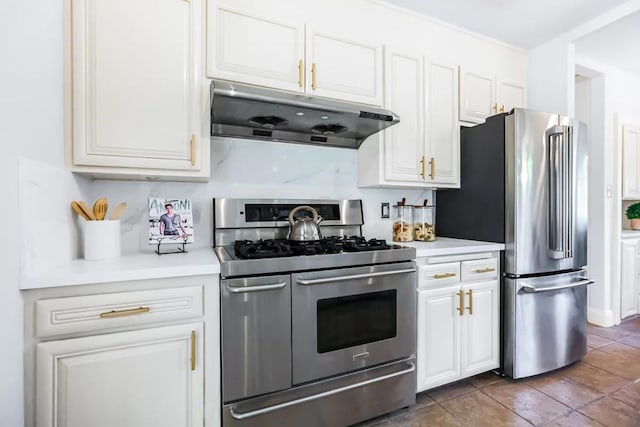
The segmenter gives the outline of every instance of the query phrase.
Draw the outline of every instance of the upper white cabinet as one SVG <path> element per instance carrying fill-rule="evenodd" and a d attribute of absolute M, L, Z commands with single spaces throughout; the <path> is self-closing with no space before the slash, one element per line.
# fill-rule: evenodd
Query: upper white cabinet
<path fill-rule="evenodd" d="M 640 126 L 623 125 L 622 146 L 622 198 L 635 200 L 640 199 Z"/>
<path fill-rule="evenodd" d="M 150 0 L 68 0 L 69 18 L 66 22 L 67 44 L 66 55 L 68 67 L 67 104 L 71 161 L 73 170 L 101 176 L 145 176 L 183 179 L 209 177 L 209 136 L 205 129 L 208 115 L 202 87 L 203 5 L 200 0 L 169 0 L 161 2 Z"/>
<path fill-rule="evenodd" d="M 490 73 L 483 73 L 462 67 L 460 71 L 460 121 L 475 123 L 482 123 L 488 116 L 509 111 L 513 108 L 524 108 L 526 104 L 526 90 L 524 84 L 518 84 L 507 81 Z"/>
<path fill-rule="evenodd" d="M 229 8 L 212 0 L 208 4 L 207 73 L 210 78 L 219 78 L 354 102 L 378 105 L 382 104 L 382 48 L 380 44 L 366 43 L 309 26 L 301 22 L 287 22 Z"/>
<path fill-rule="evenodd" d="M 287 23 L 255 16 L 229 8 L 218 6 L 210 1 L 208 11 L 207 48 L 207 71 L 209 76 L 287 90 L 301 92 L 305 90 L 304 68 L 305 50 L 304 25 L 300 23 Z"/>
<path fill-rule="evenodd" d="M 459 186 L 458 70 L 457 66 L 435 61 L 420 54 L 385 48 L 385 92 L 384 107 L 399 115 L 400 123 L 385 130 L 383 135 L 366 142 L 360 147 L 358 155 L 358 170 L 359 186 L 434 187 L 450 188 Z"/>

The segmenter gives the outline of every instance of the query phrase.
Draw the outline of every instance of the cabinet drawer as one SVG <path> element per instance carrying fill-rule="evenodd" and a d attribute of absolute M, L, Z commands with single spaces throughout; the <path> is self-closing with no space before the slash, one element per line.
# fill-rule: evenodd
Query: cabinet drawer
<path fill-rule="evenodd" d="M 128 328 L 167 321 L 199 317 L 203 315 L 203 291 L 201 286 L 91 295 L 40 300 L 36 302 L 35 312 L 36 322 L 36 336 L 40 338 L 57 335 L 124 327 Z"/>
<path fill-rule="evenodd" d="M 430 287 L 438 287 L 451 284 L 460 283 L 460 262 L 453 262 L 451 263 L 424 265 L 419 267 L 419 282 L 418 286 L 421 288 Z"/>
<path fill-rule="evenodd" d="M 497 258 L 488 258 L 486 259 L 463 261 L 461 263 L 461 273 L 463 282 L 470 281 L 490 280 L 496 278 L 498 275 L 498 262 Z"/>

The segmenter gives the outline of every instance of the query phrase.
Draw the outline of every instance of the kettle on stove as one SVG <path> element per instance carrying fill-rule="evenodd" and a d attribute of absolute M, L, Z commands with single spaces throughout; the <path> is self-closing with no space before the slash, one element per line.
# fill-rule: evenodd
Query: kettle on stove
<path fill-rule="evenodd" d="M 304 205 L 303 206 L 299 206 L 291 210 L 288 217 L 290 223 L 288 239 L 294 241 L 316 241 L 321 239 L 321 233 L 319 224 L 323 219 L 313 207 Z M 306 216 L 294 219 L 294 214 L 301 210 L 307 210 L 313 215 L 312 218 Z"/>

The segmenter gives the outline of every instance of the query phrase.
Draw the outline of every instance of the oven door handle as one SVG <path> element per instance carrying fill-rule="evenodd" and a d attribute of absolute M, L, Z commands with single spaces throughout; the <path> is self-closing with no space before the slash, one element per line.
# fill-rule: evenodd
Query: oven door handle
<path fill-rule="evenodd" d="M 590 285 L 594 283 L 594 281 L 583 277 L 579 277 L 579 281 L 572 282 L 566 285 L 557 286 L 539 287 L 532 286 L 527 284 L 523 284 L 521 288 L 523 292 L 530 293 L 535 293 L 549 291 L 559 290 L 572 288 L 586 285 Z"/>
<path fill-rule="evenodd" d="M 254 417 L 292 406 L 312 401 L 360 387 L 410 373 L 416 370 L 415 363 L 408 361 L 407 364 L 410 365 L 407 369 L 385 375 L 360 382 L 320 393 L 271 406 L 253 411 L 242 413 L 236 413 L 233 407 L 229 408 L 230 414 L 234 419 L 241 420 Z"/>
<path fill-rule="evenodd" d="M 340 281 L 345 281 L 359 279 L 364 279 L 392 275 L 411 273 L 416 272 L 416 268 L 409 268 L 411 269 L 396 270 L 377 272 L 358 274 L 351 275 L 345 276 L 340 276 L 324 278 L 314 279 L 307 279 L 297 278 L 296 281 L 298 284 L 305 285 L 311 285 L 335 282 Z"/>
<path fill-rule="evenodd" d="M 270 285 L 249 286 L 243 287 L 234 287 L 227 285 L 227 289 L 232 293 L 243 293 L 263 291 L 275 290 L 284 288 L 287 284 L 286 282 L 281 282 L 283 283 L 278 283 Z"/>

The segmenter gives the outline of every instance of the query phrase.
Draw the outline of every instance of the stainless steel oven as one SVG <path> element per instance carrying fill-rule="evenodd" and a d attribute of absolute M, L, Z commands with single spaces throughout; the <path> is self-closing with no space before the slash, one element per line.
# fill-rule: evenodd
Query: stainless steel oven
<path fill-rule="evenodd" d="M 415 301 L 416 268 L 413 262 L 405 263 L 297 273 L 292 275 L 292 342 L 293 384 L 299 384 L 312 380 L 404 358 L 415 351 L 416 320 Z"/>
<path fill-rule="evenodd" d="M 214 231 L 215 251 L 221 262 L 221 314 L 223 426 L 259 427 L 304 425 L 310 427 L 350 425 L 414 403 L 416 386 L 415 360 L 416 342 L 416 280 L 415 249 L 387 244 L 384 240 L 363 238 L 361 234 L 363 219 L 361 202 L 357 200 L 258 200 L 214 199 Z M 286 241 L 288 221 L 281 220 L 298 205 L 311 206 L 328 218 L 322 224 L 322 240 L 302 242 Z"/>

